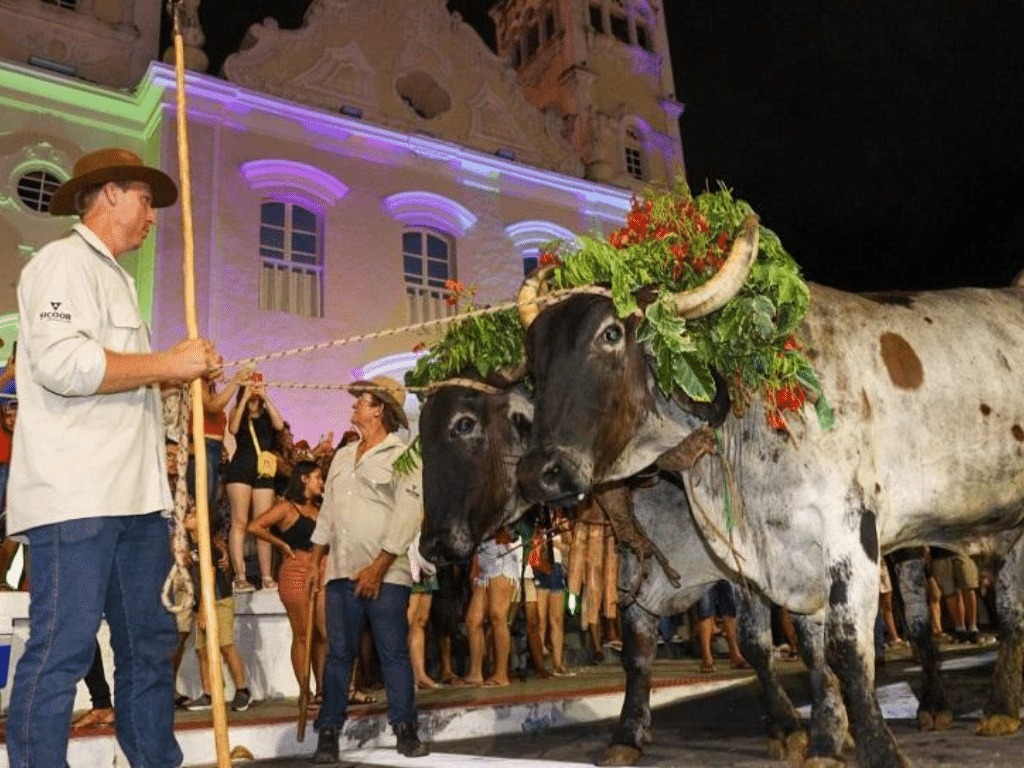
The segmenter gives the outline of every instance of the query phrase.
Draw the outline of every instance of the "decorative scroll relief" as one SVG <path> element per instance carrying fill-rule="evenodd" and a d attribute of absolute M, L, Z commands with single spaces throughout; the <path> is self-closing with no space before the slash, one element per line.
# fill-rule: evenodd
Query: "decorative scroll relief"
<path fill-rule="evenodd" d="M 307 100 L 303 95 L 339 104 L 356 102 L 363 105 L 376 105 L 378 101 L 375 86 L 375 71 L 365 58 L 358 44 L 353 41 L 341 47 L 326 48 L 321 57 L 309 68 L 289 80 L 285 85 L 286 90 L 295 94 L 300 102 Z"/>

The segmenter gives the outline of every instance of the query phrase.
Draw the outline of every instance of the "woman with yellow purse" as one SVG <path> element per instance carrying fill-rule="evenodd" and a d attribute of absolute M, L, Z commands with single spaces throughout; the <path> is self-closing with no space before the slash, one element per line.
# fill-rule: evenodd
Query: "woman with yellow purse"
<path fill-rule="evenodd" d="M 227 470 L 226 485 L 231 515 L 231 524 L 229 534 L 229 551 L 234 573 L 233 589 L 235 593 L 253 591 L 253 586 L 245 577 L 244 542 L 250 519 L 258 516 L 271 507 L 275 499 L 274 482 L 276 471 L 276 459 L 270 451 L 276 434 L 285 425 L 282 417 L 266 393 L 261 374 L 253 373 L 252 378 L 239 393 L 229 418 L 228 430 L 235 436 L 236 448 Z M 256 547 L 263 589 L 273 589 L 277 586 L 272 573 L 272 547 L 267 541 L 257 540 Z"/>

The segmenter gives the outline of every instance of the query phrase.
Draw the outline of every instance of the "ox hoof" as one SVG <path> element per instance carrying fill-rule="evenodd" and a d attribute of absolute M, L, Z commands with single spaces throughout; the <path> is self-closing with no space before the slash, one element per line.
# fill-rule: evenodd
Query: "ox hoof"
<path fill-rule="evenodd" d="M 608 746 L 595 762 L 595 765 L 604 766 L 627 766 L 634 765 L 639 759 L 643 752 L 635 747 L 624 745 L 613 744 Z"/>
<path fill-rule="evenodd" d="M 773 760 L 786 761 L 796 764 L 801 764 L 804 760 L 809 743 L 809 739 L 805 730 L 799 730 L 791 733 L 783 738 L 776 736 L 770 738 L 768 746 L 768 759 Z"/>
<path fill-rule="evenodd" d="M 1019 729 L 1021 724 L 1020 718 L 1006 715 L 986 715 L 980 721 L 976 729 L 976 734 L 983 736 L 1003 736 L 1015 734 Z"/>
<path fill-rule="evenodd" d="M 845 768 L 846 763 L 842 760 L 837 758 L 824 756 L 814 756 L 808 758 L 803 764 L 803 768 Z"/>
<path fill-rule="evenodd" d="M 649 727 L 643 729 L 640 738 L 640 744 L 643 746 L 650 746 L 653 742 L 653 737 L 651 729 Z"/>
<path fill-rule="evenodd" d="M 803 730 L 791 732 L 786 738 L 784 744 L 784 758 L 789 761 L 798 764 L 803 761 L 809 744 L 809 740 L 807 732 Z"/>
<path fill-rule="evenodd" d="M 917 716 L 918 727 L 920 731 L 941 731 L 953 729 L 953 714 L 951 710 L 944 710 L 937 712 L 932 712 L 924 710 L 919 710 Z"/>

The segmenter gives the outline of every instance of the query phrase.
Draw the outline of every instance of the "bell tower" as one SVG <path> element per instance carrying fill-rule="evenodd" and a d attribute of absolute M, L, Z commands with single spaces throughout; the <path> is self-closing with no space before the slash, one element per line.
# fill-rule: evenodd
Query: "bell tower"
<path fill-rule="evenodd" d="M 488 12 L 495 24 L 498 54 L 515 70 L 527 99 L 539 109 L 556 113 L 562 122 L 563 132 L 584 164 L 586 179 L 638 190 L 650 183 L 668 182 L 685 171 L 679 124 L 684 105 L 676 101 L 663 5 L 664 0 L 497 0 Z"/>

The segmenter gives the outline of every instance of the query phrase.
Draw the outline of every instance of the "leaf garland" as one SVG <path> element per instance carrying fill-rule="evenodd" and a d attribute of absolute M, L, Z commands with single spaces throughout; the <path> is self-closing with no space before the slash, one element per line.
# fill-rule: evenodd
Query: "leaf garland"
<path fill-rule="evenodd" d="M 659 294 L 646 308 L 637 339 L 647 345 L 655 361 L 654 369 L 659 387 L 668 395 L 678 389 L 697 401 L 712 401 L 715 391 L 712 368 L 728 376 L 734 402 L 746 402 L 748 391 L 760 392 L 767 402 L 769 427 L 787 429 L 783 411 L 799 411 L 805 402 L 805 389 L 811 391 L 817 417 L 823 429 L 831 427 L 834 418 L 818 378 L 793 334 L 809 307 L 809 292 L 798 267 L 773 231 L 761 226 L 758 254 L 744 286 L 722 309 L 705 317 L 685 321 L 671 310 L 671 294 L 696 288 L 712 277 L 724 263 L 736 233 L 752 209 L 746 202 L 734 199 L 726 187 L 694 197 L 683 181 L 670 190 L 649 190 L 641 200 L 634 199 L 625 225 L 605 238 L 588 234 L 571 243 L 555 243 L 542 254 L 541 263 L 561 262 L 549 278 L 554 289 L 597 284 L 609 286 L 616 311 L 621 318 L 637 310 L 637 291 L 654 287 Z M 524 333 L 515 310 L 506 310 L 455 322 L 406 377 L 407 384 L 418 386 L 451 377 L 473 366 L 483 377 L 501 367 L 515 367 L 522 361 Z M 473 294 L 454 281 L 448 287 L 463 310 L 474 309 Z"/>

